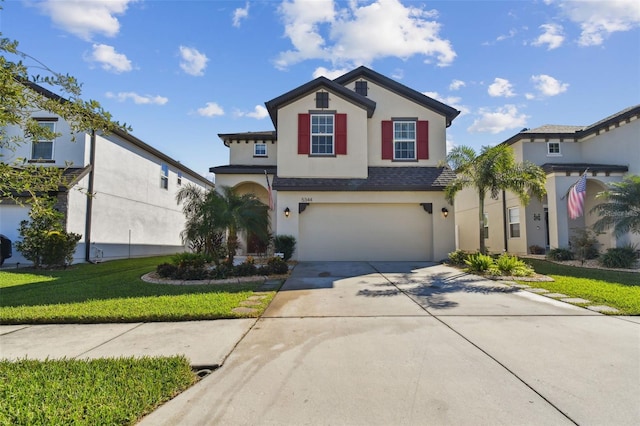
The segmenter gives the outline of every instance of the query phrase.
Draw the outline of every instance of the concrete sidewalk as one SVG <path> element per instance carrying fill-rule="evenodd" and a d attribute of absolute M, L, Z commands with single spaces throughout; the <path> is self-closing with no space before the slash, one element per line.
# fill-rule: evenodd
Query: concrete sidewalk
<path fill-rule="evenodd" d="M 108 324 L 11 325 L 0 325 L 0 358 L 14 360 L 26 358 L 43 360 L 48 358 L 87 359 L 107 357 L 128 357 L 185 355 L 194 367 L 216 368 L 221 365 L 235 346 L 255 323 L 257 319 L 235 319 L 227 320 L 175 322 Z"/>

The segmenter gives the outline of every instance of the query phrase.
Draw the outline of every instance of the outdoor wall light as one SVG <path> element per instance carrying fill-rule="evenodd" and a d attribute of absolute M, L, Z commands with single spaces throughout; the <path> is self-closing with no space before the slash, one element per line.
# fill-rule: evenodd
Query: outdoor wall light
<path fill-rule="evenodd" d="M 447 208 L 445 207 L 444 207 L 441 209 L 443 217 L 446 218 L 448 217 L 449 212 Z"/>
<path fill-rule="evenodd" d="M 289 207 L 286 207 L 284 211 L 285 216 L 288 217 L 290 216 L 290 211 Z"/>

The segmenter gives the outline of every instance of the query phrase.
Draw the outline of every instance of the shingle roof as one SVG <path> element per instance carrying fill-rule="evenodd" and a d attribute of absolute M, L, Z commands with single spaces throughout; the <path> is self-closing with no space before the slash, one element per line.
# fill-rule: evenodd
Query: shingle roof
<path fill-rule="evenodd" d="M 532 129 L 523 130 L 521 133 L 572 133 L 579 131 L 585 128 L 586 126 L 561 125 L 547 124 L 542 126 Z"/>
<path fill-rule="evenodd" d="M 268 174 L 275 175 L 277 172 L 277 167 L 275 166 L 244 165 L 223 165 L 225 166 L 210 167 L 209 171 L 216 174 L 264 174 L 265 170 Z"/>
<path fill-rule="evenodd" d="M 626 173 L 628 170 L 628 166 L 624 165 L 612 165 L 589 163 L 544 163 L 541 167 L 547 174 L 555 172 L 564 172 L 583 173 L 586 169 L 590 172 L 619 172 Z"/>
<path fill-rule="evenodd" d="M 263 142 L 272 141 L 277 141 L 277 136 L 275 131 L 256 131 L 254 132 L 242 132 L 234 133 L 218 134 L 218 136 L 224 143 L 228 147 L 231 142 L 236 141 L 259 141 Z"/>
<path fill-rule="evenodd" d="M 276 176 L 273 182 L 273 188 L 279 191 L 399 191 L 441 191 L 455 178 L 455 174 L 449 168 L 435 167 L 368 167 L 368 177 L 363 179 L 335 178 L 284 178 Z"/>

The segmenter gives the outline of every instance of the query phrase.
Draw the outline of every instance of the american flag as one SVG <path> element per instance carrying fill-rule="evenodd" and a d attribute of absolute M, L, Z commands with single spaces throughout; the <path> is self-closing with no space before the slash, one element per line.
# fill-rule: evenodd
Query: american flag
<path fill-rule="evenodd" d="M 269 180 L 268 175 L 266 170 L 264 171 L 265 175 L 267 184 L 268 191 L 269 205 L 269 210 L 273 210 L 274 209 L 274 205 L 272 193 L 272 189 Z"/>
<path fill-rule="evenodd" d="M 571 219 L 575 219 L 583 215 L 584 203 L 586 192 L 586 171 L 580 178 L 577 183 L 573 185 L 569 192 L 568 201 L 568 209 L 569 215 Z"/>

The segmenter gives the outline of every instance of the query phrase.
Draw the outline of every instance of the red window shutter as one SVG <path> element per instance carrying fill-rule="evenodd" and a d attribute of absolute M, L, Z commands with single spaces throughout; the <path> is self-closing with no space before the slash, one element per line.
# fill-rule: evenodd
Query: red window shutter
<path fill-rule="evenodd" d="M 347 114 L 335 114 L 335 145 L 336 155 L 347 155 Z"/>
<path fill-rule="evenodd" d="M 310 152 L 310 114 L 298 114 L 298 154 L 304 154 L 308 155 Z"/>
<path fill-rule="evenodd" d="M 417 159 L 429 159 L 428 144 L 428 121 L 417 121 Z"/>
<path fill-rule="evenodd" d="M 393 160 L 393 123 L 391 120 L 383 121 L 381 122 L 382 126 L 382 159 L 386 159 Z"/>

